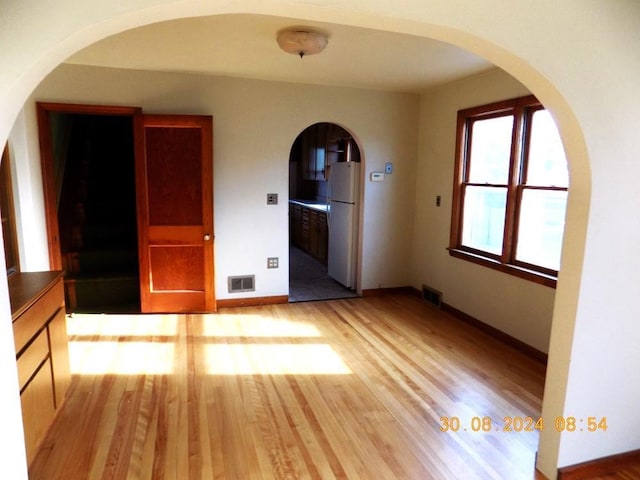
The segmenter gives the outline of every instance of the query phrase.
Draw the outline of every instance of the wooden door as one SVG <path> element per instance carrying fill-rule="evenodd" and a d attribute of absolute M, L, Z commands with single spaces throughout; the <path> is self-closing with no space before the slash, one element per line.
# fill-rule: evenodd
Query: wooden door
<path fill-rule="evenodd" d="M 213 147 L 212 118 L 207 116 L 136 115 L 136 176 L 141 302 L 142 312 L 196 312 L 215 311 L 213 264 Z"/>

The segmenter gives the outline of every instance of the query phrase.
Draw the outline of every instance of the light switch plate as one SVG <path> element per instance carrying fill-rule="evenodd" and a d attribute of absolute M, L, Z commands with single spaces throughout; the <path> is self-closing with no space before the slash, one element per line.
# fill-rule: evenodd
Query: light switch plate
<path fill-rule="evenodd" d="M 386 164 L 385 162 L 385 173 L 388 174 L 392 174 L 393 170 L 393 166 L 391 162 L 387 162 Z"/>
<path fill-rule="evenodd" d="M 382 172 L 371 172 L 370 176 L 370 180 L 373 182 L 383 182 L 384 180 L 384 175 L 386 175 Z"/>
<path fill-rule="evenodd" d="M 278 203 L 278 194 L 276 193 L 268 193 L 267 196 L 267 205 L 277 205 Z"/>
<path fill-rule="evenodd" d="M 267 267 L 268 269 L 272 269 L 279 268 L 279 257 L 268 257 L 267 260 Z"/>

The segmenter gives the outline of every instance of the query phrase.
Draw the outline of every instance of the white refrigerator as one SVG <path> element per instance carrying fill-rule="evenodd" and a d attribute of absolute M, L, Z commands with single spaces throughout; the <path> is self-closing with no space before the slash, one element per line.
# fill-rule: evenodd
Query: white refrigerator
<path fill-rule="evenodd" d="M 357 252 L 358 236 L 358 212 L 360 169 L 360 163 L 354 162 L 340 162 L 331 164 L 329 176 L 329 187 L 328 238 L 328 261 L 327 272 L 329 276 L 350 289 L 356 289 Z"/>

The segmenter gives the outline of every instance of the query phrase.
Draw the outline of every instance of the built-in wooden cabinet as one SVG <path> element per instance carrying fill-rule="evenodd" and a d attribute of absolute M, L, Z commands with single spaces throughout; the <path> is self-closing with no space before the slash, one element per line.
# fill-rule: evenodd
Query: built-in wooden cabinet
<path fill-rule="evenodd" d="M 307 208 L 303 206 L 302 213 L 302 232 L 301 243 L 300 245 L 305 251 L 310 252 L 311 249 L 310 244 L 310 215 L 311 211 Z"/>
<path fill-rule="evenodd" d="M 54 418 L 56 412 L 62 405 L 71 380 L 65 312 L 63 278 L 61 272 L 32 272 L 30 273 L 17 273 L 9 277 L 9 290 L 11 302 L 13 327 L 27 457 L 28 463 L 32 461 L 39 446 Z"/>
<path fill-rule="evenodd" d="M 290 231 L 290 235 L 292 243 L 297 246 L 300 246 L 302 242 L 302 208 L 301 204 L 291 203 L 289 205 Z"/>
<path fill-rule="evenodd" d="M 293 202 L 290 205 L 290 221 L 291 237 L 292 243 L 306 252 L 324 264 L 327 264 L 328 240 L 327 217 L 325 212 Z"/>
<path fill-rule="evenodd" d="M 304 180 L 325 180 L 326 156 L 326 128 L 323 124 L 319 124 L 302 135 L 302 175 Z"/>
<path fill-rule="evenodd" d="M 328 260 L 328 235 L 327 214 L 323 212 L 318 212 L 317 221 L 317 249 L 316 258 L 324 264 L 326 265 Z"/>
<path fill-rule="evenodd" d="M 301 171 L 303 180 L 326 180 L 326 167 L 333 163 L 348 161 L 360 161 L 358 150 L 352 137 L 343 129 L 336 125 L 328 123 L 320 123 L 310 127 L 301 134 L 302 146 L 300 150 L 301 156 Z"/>

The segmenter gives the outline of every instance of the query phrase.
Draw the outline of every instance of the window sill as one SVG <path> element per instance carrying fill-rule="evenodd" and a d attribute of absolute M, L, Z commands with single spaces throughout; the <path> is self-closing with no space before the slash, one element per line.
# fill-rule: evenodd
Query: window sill
<path fill-rule="evenodd" d="M 449 254 L 454 257 L 474 263 L 536 283 L 555 289 L 557 284 L 557 277 L 545 274 L 511 264 L 505 264 L 490 258 L 484 257 L 464 250 L 453 248 L 448 248 Z"/>

